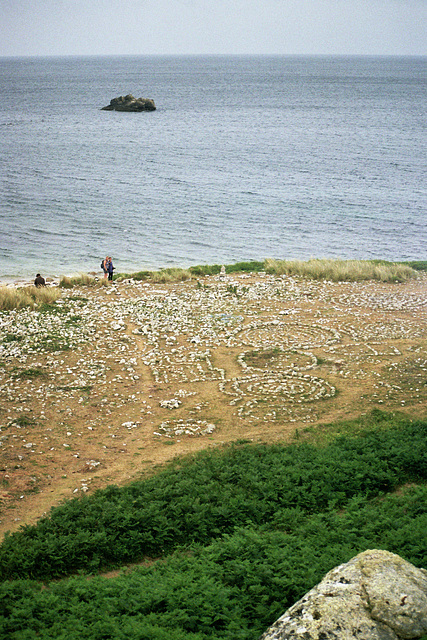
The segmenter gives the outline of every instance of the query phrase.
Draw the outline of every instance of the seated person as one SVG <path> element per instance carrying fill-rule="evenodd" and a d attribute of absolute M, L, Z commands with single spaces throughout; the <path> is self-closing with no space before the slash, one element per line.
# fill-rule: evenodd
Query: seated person
<path fill-rule="evenodd" d="M 38 287 L 45 286 L 46 284 L 45 279 L 38 273 L 36 276 L 34 283 L 35 286 Z"/>

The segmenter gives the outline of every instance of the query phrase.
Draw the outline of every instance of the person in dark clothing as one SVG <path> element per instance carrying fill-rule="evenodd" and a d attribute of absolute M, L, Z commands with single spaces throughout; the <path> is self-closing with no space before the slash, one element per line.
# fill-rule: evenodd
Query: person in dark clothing
<path fill-rule="evenodd" d="M 113 272 L 115 268 L 114 268 L 111 257 L 109 257 L 109 261 L 107 266 L 108 272 L 108 280 L 112 281 L 113 279 Z"/>
<path fill-rule="evenodd" d="M 35 286 L 37 287 L 46 286 L 46 283 L 44 278 L 38 273 L 36 276 L 34 283 Z"/>

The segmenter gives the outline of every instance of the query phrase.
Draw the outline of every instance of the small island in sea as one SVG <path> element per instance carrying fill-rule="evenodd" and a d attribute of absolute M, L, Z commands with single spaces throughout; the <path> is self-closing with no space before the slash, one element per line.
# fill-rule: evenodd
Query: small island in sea
<path fill-rule="evenodd" d="M 129 94 L 125 96 L 121 96 L 111 99 L 110 104 L 101 108 L 101 110 L 131 112 L 143 112 L 145 111 L 149 112 L 157 110 L 153 99 L 141 98 L 135 98 L 133 95 Z"/>

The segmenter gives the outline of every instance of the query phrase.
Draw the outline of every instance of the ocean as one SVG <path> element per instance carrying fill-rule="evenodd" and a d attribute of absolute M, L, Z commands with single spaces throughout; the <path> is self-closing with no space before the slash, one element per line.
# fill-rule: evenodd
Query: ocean
<path fill-rule="evenodd" d="M 117 272 L 208 264 L 229 264 L 246 260 L 323 258 L 409 260 L 426 259 L 426 169 L 427 57 L 184 56 L 125 56 L 115 57 L 0 58 L 0 130 L 1 134 L 0 233 L 0 280 L 34 277 L 37 271 L 46 276 L 98 271 L 102 257 L 112 255 Z M 101 111 L 113 97 L 129 94 L 154 99 L 158 110 L 150 113 L 125 113 Z"/>

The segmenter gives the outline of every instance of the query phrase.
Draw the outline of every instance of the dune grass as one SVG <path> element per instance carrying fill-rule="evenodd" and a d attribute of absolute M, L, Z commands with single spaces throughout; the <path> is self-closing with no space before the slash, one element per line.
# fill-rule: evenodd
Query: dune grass
<path fill-rule="evenodd" d="M 142 271 L 130 273 L 123 273 L 117 274 L 117 280 L 122 281 L 126 279 L 132 279 L 136 281 L 171 282 L 183 281 L 206 276 L 217 275 L 220 273 L 222 265 L 217 264 L 211 265 L 198 265 L 192 266 L 187 269 L 175 268 L 167 268 L 156 271 Z M 253 261 L 251 262 L 241 262 L 230 265 L 225 265 L 226 273 L 252 272 L 256 273 L 264 270 L 265 262 Z"/>
<path fill-rule="evenodd" d="M 241 273 L 254 273 L 265 272 L 269 274 L 295 276 L 318 280 L 357 282 L 372 280 L 383 282 L 403 282 L 418 277 L 420 272 L 427 270 L 427 263 L 422 261 L 407 263 L 397 263 L 378 260 L 342 260 L 336 259 L 282 260 L 269 258 L 263 261 L 240 262 L 225 266 L 226 274 Z M 113 280 L 120 282 L 126 279 L 156 283 L 169 283 L 186 281 L 212 275 L 218 275 L 221 270 L 221 264 L 192 266 L 187 269 L 179 268 L 167 268 L 156 271 L 141 271 L 128 274 L 122 273 L 116 275 Z M 59 297 L 58 289 L 47 287 L 33 287 L 13 288 L 0 286 L 0 310 L 8 310 L 25 307 L 35 307 L 39 302 L 52 303 Z M 59 284 L 59 288 L 70 289 L 76 286 L 103 287 L 111 285 L 110 280 L 94 278 L 86 274 L 75 276 L 62 276 Z"/>
<path fill-rule="evenodd" d="M 327 280 L 335 282 L 342 281 L 361 282 L 359 281 L 374 280 L 384 282 L 404 282 L 418 275 L 416 270 L 405 264 L 381 261 L 316 259 L 311 259 L 307 261 L 293 260 L 284 260 L 266 259 L 265 264 L 266 273 L 281 275 L 296 275 L 318 280 Z"/>
<path fill-rule="evenodd" d="M 149 281 L 155 283 L 180 282 L 192 279 L 192 270 L 180 268 L 166 268 L 158 271 L 142 271 L 130 273 L 121 273 L 116 275 L 115 280 L 120 282 L 126 279 L 131 279 L 135 281 Z"/>
<path fill-rule="evenodd" d="M 337 281 L 359 281 L 374 280 L 384 282 L 403 282 L 416 277 L 420 271 L 426 270 L 426 262 L 401 263 L 378 260 L 311 259 L 306 261 L 298 260 L 282 260 L 269 258 L 263 261 L 251 261 L 225 265 L 226 274 L 241 273 L 255 273 L 264 272 L 277 275 L 302 276 L 309 279 Z M 116 280 L 132 279 L 136 281 L 167 282 L 175 282 L 219 274 L 221 270 L 221 264 L 199 265 L 192 266 L 187 269 L 169 268 L 158 271 L 143 271 L 124 274 L 117 274 Z"/>
<path fill-rule="evenodd" d="M 191 279 L 191 273 L 188 269 L 174 268 L 167 268 L 157 272 L 154 272 L 151 277 L 151 281 L 156 283 L 177 282 L 185 281 Z"/>
<path fill-rule="evenodd" d="M 53 304 L 61 295 L 60 291 L 56 288 L 30 286 L 19 288 L 15 288 L 0 286 L 0 310 L 10 310 L 28 307 L 33 308 L 40 304 Z"/>
<path fill-rule="evenodd" d="M 108 286 L 109 282 L 108 280 L 104 278 L 100 279 L 94 278 L 86 274 L 80 274 L 77 276 L 62 276 L 59 283 L 59 287 L 67 289 L 70 289 L 76 286 L 87 286 L 91 287 L 104 286 Z"/>

